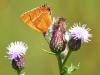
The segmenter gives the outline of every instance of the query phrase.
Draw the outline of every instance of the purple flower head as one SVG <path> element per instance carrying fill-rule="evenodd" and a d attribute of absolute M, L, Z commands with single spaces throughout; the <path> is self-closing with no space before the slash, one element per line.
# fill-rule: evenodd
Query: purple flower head
<path fill-rule="evenodd" d="M 16 41 L 18 42 L 12 42 L 7 46 L 9 47 L 6 47 L 8 50 L 7 54 L 9 54 L 8 58 L 9 56 L 9 59 L 13 60 L 14 59 L 19 58 L 24 55 L 26 51 L 28 48 L 27 44 L 26 44 L 22 42 Z"/>
<path fill-rule="evenodd" d="M 69 28 L 69 33 L 70 33 L 72 37 L 75 37 L 73 38 L 77 40 L 80 39 L 82 43 L 83 42 L 87 42 L 88 44 L 88 41 L 92 41 L 88 38 L 93 36 L 91 35 L 93 34 L 89 34 L 89 31 L 92 29 L 88 28 L 84 28 L 86 27 L 86 24 L 83 24 L 82 27 L 80 23 L 78 24 L 79 23 L 74 23 L 73 28 L 72 26 L 70 30 Z"/>

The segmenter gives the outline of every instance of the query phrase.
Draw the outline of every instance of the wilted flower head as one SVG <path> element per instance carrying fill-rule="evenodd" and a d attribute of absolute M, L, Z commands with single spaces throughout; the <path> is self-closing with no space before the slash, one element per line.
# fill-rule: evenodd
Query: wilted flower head
<path fill-rule="evenodd" d="M 64 18 L 58 18 L 56 22 L 54 23 L 54 27 L 52 35 L 50 42 L 50 47 L 52 52 L 57 53 L 64 51 L 64 50 L 66 46 L 65 35 L 64 37 L 66 30 L 66 19 Z"/>
<path fill-rule="evenodd" d="M 23 69 L 24 69 L 25 65 L 26 67 L 25 61 L 23 56 L 28 48 L 27 44 L 26 44 L 22 42 L 16 41 L 18 42 L 12 43 L 14 42 L 10 43 L 10 46 L 9 44 L 7 48 L 8 50 L 7 54 L 9 54 L 8 58 L 9 56 L 9 59 L 13 60 L 12 61 L 12 66 L 15 70 L 20 71 Z"/>
<path fill-rule="evenodd" d="M 88 38 L 93 36 L 91 35 L 93 34 L 89 34 L 89 31 L 92 29 L 86 28 L 85 29 L 86 25 L 87 24 L 84 24 L 81 26 L 80 22 L 78 26 L 78 23 L 76 23 L 76 25 L 75 23 L 73 27 L 70 28 L 72 29 L 69 29 L 69 34 L 70 32 L 71 37 L 68 43 L 69 48 L 71 48 L 73 50 L 78 50 L 81 46 L 82 41 L 83 42 L 87 42 L 88 44 L 88 41 L 92 41 Z"/>

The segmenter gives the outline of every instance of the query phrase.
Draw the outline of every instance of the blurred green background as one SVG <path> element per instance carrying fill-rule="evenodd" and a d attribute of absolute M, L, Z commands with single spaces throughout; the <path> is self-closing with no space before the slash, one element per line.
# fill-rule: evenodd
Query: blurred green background
<path fill-rule="evenodd" d="M 80 68 L 80 69 L 72 73 L 74 74 L 71 75 L 100 75 L 100 45 L 100 25 L 100 0 L 0 0 L 0 52 L 0 75 L 16 75 L 16 73 L 12 68 L 11 63 L 12 62 L 3 56 L 7 56 L 6 51 L 7 53 L 7 49 L 6 48 L 10 42 L 21 41 L 22 41 L 28 44 L 29 48 L 25 56 L 26 61 L 26 65 L 27 65 L 23 71 L 23 72 L 27 73 L 24 75 L 59 75 L 59 72 L 57 60 L 55 56 L 54 55 L 50 55 L 42 51 L 42 49 L 46 49 L 46 50 L 50 51 L 49 47 L 46 41 L 42 38 L 42 34 L 39 33 L 35 31 L 26 25 L 25 24 L 21 19 L 20 16 L 25 12 L 32 9 L 43 5 L 46 3 L 53 8 L 53 9 L 52 13 L 54 17 L 65 17 L 67 20 L 68 24 L 68 28 L 74 24 L 72 23 L 76 23 L 87 24 L 87 27 L 92 29 L 91 30 L 90 33 L 93 34 L 93 37 L 89 39 L 93 40 L 87 44 L 88 43 L 83 43 L 81 48 L 79 51 L 75 52 L 73 52 L 69 58 L 67 64 L 65 65 L 70 66 L 71 62 L 72 63 L 75 65 L 76 65 L 80 62 L 81 63 Z M 44 45 L 42 46 L 41 47 L 42 39 L 44 40 Z"/>

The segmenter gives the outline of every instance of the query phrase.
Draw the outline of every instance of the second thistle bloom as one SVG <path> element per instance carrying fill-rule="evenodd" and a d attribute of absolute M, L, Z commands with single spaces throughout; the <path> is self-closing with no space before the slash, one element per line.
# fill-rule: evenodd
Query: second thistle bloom
<path fill-rule="evenodd" d="M 52 52 L 57 53 L 64 51 L 66 46 L 65 35 L 64 37 L 66 30 L 66 19 L 64 18 L 58 18 L 56 22 L 54 23 L 54 27 L 52 35 L 50 42 L 50 47 Z"/>
<path fill-rule="evenodd" d="M 10 46 L 9 44 L 7 48 L 8 50 L 7 54 L 9 54 L 9 59 L 13 60 L 12 61 L 12 66 L 15 70 L 20 71 L 26 66 L 25 61 L 23 56 L 28 48 L 27 44 L 25 44 L 22 42 L 16 41 L 18 42 L 12 43 L 14 42 L 10 43 Z"/>
<path fill-rule="evenodd" d="M 82 41 L 83 42 L 87 42 L 88 44 L 88 41 L 92 41 L 88 38 L 93 36 L 91 35 L 93 34 L 89 34 L 89 31 L 92 29 L 86 28 L 85 29 L 86 25 L 87 24 L 83 24 L 82 27 L 80 23 L 78 24 L 77 22 L 76 25 L 75 23 L 73 27 L 70 28 L 72 29 L 69 29 L 69 33 L 71 34 L 71 37 L 68 43 L 69 48 L 73 50 L 77 50 L 80 49 Z"/>

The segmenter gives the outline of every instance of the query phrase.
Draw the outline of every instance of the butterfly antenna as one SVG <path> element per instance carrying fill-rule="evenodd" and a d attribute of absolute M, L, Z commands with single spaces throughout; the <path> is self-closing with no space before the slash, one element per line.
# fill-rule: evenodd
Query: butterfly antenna
<path fill-rule="evenodd" d="M 43 34 L 43 36 L 49 45 L 49 41 L 47 39 L 45 34 Z"/>
<path fill-rule="evenodd" d="M 49 43 L 46 37 L 44 35 L 44 37 L 48 44 L 49 44 Z"/>

